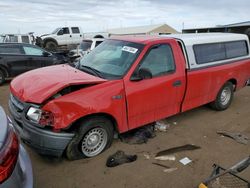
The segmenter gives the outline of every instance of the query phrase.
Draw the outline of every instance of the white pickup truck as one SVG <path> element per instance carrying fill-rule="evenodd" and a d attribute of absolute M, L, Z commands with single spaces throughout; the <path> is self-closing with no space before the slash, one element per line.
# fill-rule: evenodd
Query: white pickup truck
<path fill-rule="evenodd" d="M 50 51 L 56 51 L 59 49 L 66 49 L 68 50 L 75 47 L 83 40 L 83 33 L 80 27 L 62 27 L 55 29 L 51 34 L 47 34 L 40 36 L 40 38 L 42 41 L 40 45 L 46 49 Z"/>

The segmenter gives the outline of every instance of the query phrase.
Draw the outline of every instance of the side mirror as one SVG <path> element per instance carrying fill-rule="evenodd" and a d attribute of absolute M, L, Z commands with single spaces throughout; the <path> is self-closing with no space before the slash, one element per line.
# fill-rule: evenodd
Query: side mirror
<path fill-rule="evenodd" d="M 151 71 L 147 68 L 139 68 L 139 70 L 134 73 L 130 80 L 133 81 L 139 81 L 145 79 L 151 79 L 153 77 Z"/>
<path fill-rule="evenodd" d="M 63 30 L 62 29 L 58 31 L 57 35 L 63 35 Z"/>
<path fill-rule="evenodd" d="M 43 55 L 44 57 L 48 57 L 52 54 L 51 53 L 44 51 L 43 50 Z"/>

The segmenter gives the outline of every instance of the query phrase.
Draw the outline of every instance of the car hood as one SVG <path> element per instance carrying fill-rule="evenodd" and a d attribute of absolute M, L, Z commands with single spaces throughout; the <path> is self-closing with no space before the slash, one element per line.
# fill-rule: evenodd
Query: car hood
<path fill-rule="evenodd" d="M 51 66 L 30 71 L 19 76 L 12 81 L 10 87 L 12 94 L 19 98 L 21 100 L 25 102 L 40 104 L 64 88 L 73 85 L 89 85 L 102 83 L 106 81 L 106 80 L 91 75 L 83 72 L 72 67 L 68 65 L 57 65 L 55 66 Z"/>
<path fill-rule="evenodd" d="M 1 128 L 0 135 L 0 149 L 1 149 L 4 142 L 5 141 L 8 129 L 7 128 L 8 124 L 7 117 L 2 107 L 0 105 L 0 124 Z"/>

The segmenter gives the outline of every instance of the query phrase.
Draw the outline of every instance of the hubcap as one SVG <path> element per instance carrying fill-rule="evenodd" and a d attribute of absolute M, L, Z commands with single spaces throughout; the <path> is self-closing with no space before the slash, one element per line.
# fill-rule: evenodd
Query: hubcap
<path fill-rule="evenodd" d="M 108 137 L 106 130 L 102 128 L 94 128 L 87 132 L 87 134 L 83 137 L 82 144 L 82 148 L 81 146 L 82 152 L 83 154 L 88 157 L 92 157 L 97 155 L 102 152 L 105 147 L 107 143 Z"/>
<path fill-rule="evenodd" d="M 231 98 L 231 92 L 230 88 L 227 87 L 223 89 L 221 94 L 220 99 L 222 105 L 227 105 Z"/>

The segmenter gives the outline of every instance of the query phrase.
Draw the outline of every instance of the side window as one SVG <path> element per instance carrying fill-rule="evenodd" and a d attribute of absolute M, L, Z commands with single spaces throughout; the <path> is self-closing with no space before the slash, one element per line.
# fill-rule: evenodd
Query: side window
<path fill-rule="evenodd" d="M 203 64 L 207 63 L 221 60 L 225 60 L 233 58 L 240 57 L 248 55 L 248 49 L 246 41 L 235 41 L 231 42 L 224 42 L 218 43 L 204 44 L 194 45 L 193 49 L 194 49 L 195 56 L 197 64 Z"/>
<path fill-rule="evenodd" d="M 104 41 L 96 41 L 95 47 L 96 47 Z"/>
<path fill-rule="evenodd" d="M 194 50 L 197 64 L 202 64 L 210 62 L 222 60 L 226 58 L 226 54 L 225 47 L 223 43 L 217 43 L 213 44 L 208 44 L 194 45 Z"/>
<path fill-rule="evenodd" d="M 78 27 L 71 27 L 72 33 L 75 34 L 81 33 L 80 32 L 80 31 Z"/>
<path fill-rule="evenodd" d="M 7 36 L 6 38 L 6 42 L 18 42 L 18 36 Z"/>
<path fill-rule="evenodd" d="M 21 39 L 23 43 L 29 43 L 29 36 L 21 36 Z"/>
<path fill-rule="evenodd" d="M 43 55 L 43 51 L 41 49 L 25 46 L 23 48 L 26 55 L 41 56 Z"/>
<path fill-rule="evenodd" d="M 153 77 L 161 76 L 162 75 L 175 71 L 175 66 L 173 54 L 170 46 L 166 44 L 162 44 L 162 45 L 153 46 L 148 53 L 141 63 L 140 68 L 146 68 L 150 70 L 152 74 Z"/>
<path fill-rule="evenodd" d="M 22 53 L 22 51 L 20 47 L 19 46 L 11 45 L 1 45 L 0 48 L 0 54 L 10 54 L 21 55 Z"/>
<path fill-rule="evenodd" d="M 246 41 L 237 41 L 233 42 L 229 42 L 225 44 L 226 50 L 227 58 L 233 58 L 243 56 L 248 54 L 247 44 Z"/>
<path fill-rule="evenodd" d="M 66 28 L 62 28 L 63 32 L 63 34 L 69 34 L 70 32 L 69 33 L 69 28 L 65 27 Z"/>

